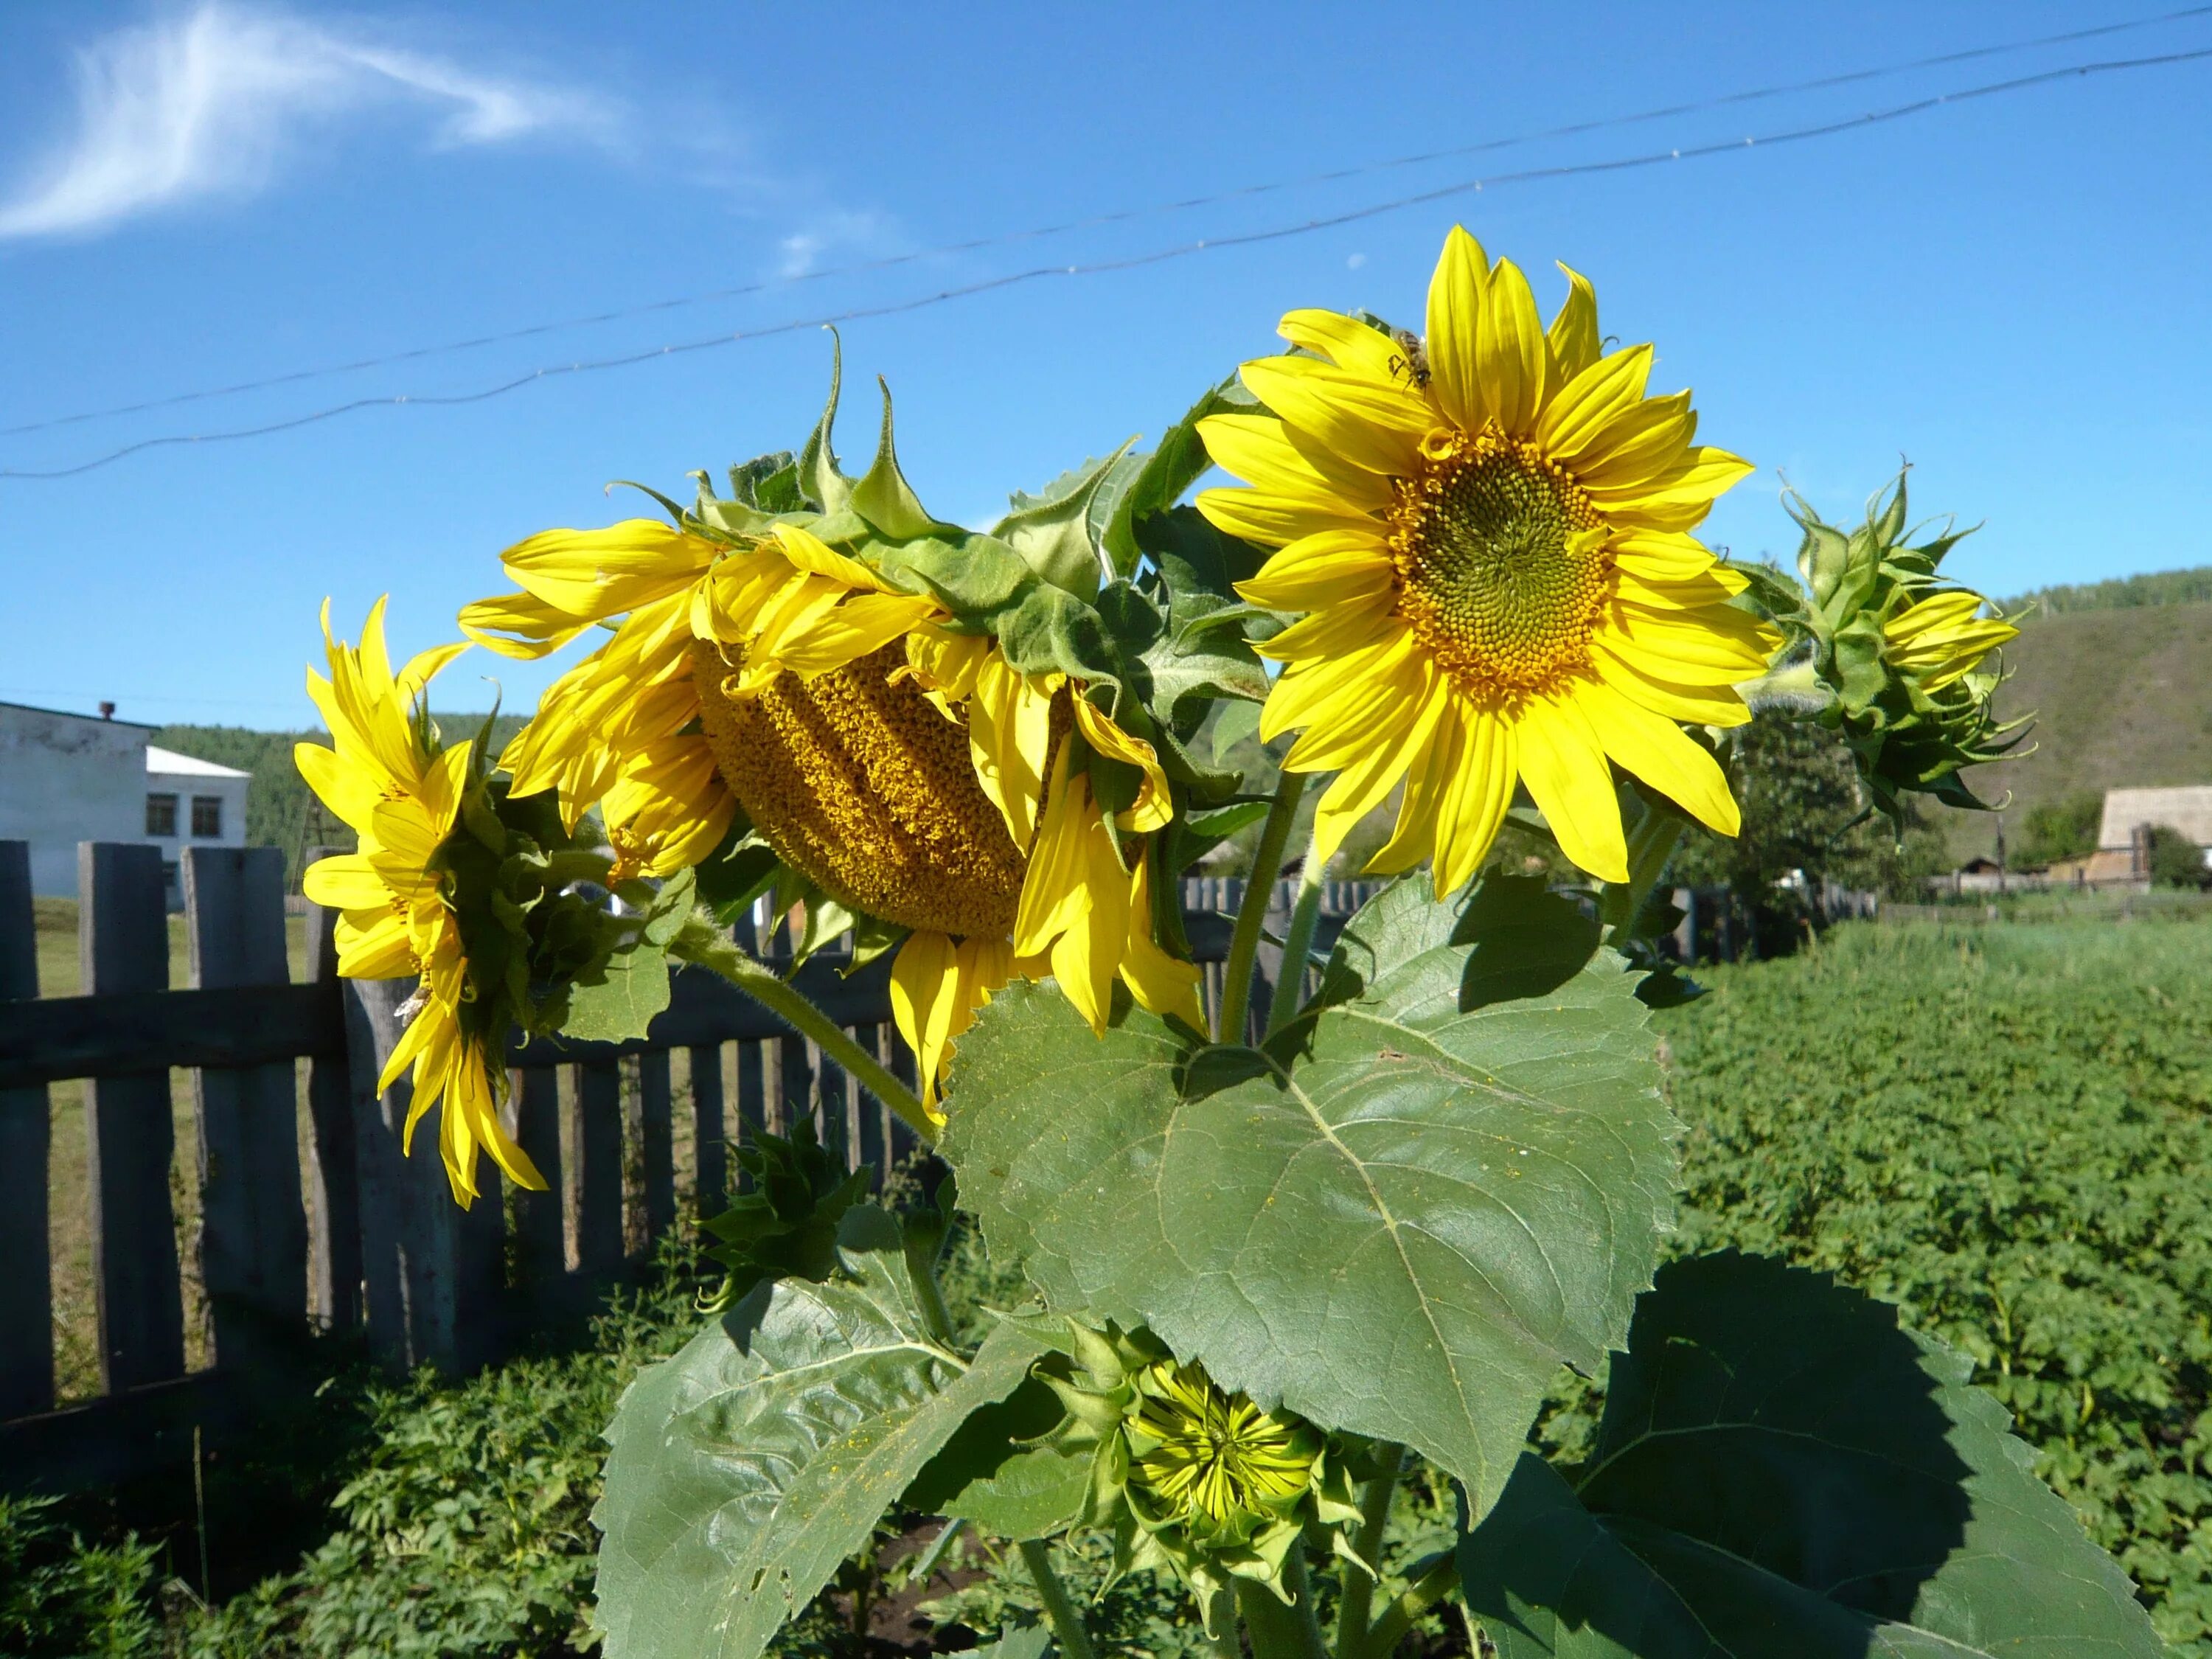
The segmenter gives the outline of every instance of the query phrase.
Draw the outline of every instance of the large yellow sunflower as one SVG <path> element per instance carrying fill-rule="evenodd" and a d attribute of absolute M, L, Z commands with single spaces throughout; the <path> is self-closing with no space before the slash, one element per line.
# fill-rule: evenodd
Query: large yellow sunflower
<path fill-rule="evenodd" d="M 395 676 L 389 666 L 380 599 L 371 611 L 357 648 L 331 637 L 327 601 L 322 615 L 330 678 L 309 672 L 307 686 L 331 732 L 332 746 L 297 744 L 295 763 L 314 792 L 359 837 L 356 853 L 318 860 L 304 874 L 306 896 L 341 912 L 335 930 L 341 975 L 358 978 L 422 977 L 408 1024 L 378 1083 L 382 1090 L 412 1068 L 414 1094 L 403 1133 L 405 1150 L 422 1116 L 441 1103 L 440 1148 L 456 1199 L 466 1206 L 477 1194 L 475 1170 L 480 1147 L 520 1184 L 542 1190 L 546 1182 L 499 1122 L 505 1082 L 502 1031 L 467 1031 L 463 1006 L 471 1000 L 462 933 L 432 866 L 459 819 L 471 758 L 468 743 L 441 749 L 420 702 L 428 683 L 466 646 L 451 644 L 419 653 Z"/>
<path fill-rule="evenodd" d="M 1255 487 L 1202 492 L 1200 509 L 1224 531 L 1279 550 L 1239 592 L 1255 604 L 1308 615 L 1260 648 L 1285 665 L 1263 710 L 1263 737 L 1303 727 L 1284 764 L 1293 772 L 1337 771 L 1317 807 L 1316 854 L 1328 857 L 1351 826 L 1406 781 L 1395 834 L 1370 867 L 1393 873 L 1431 857 L 1439 891 L 1454 890 L 1477 870 L 1522 781 L 1572 860 L 1604 880 L 1629 874 L 1611 763 L 1658 789 L 1719 833 L 1735 833 L 1740 815 L 1719 764 L 1675 723 L 1735 726 L 1749 717 L 1733 686 L 1762 672 L 1775 637 L 1729 600 L 1744 586 L 1688 533 L 1749 465 L 1727 452 L 1696 446 L 1688 392 L 1647 398 L 1650 345 L 1602 355 L 1592 289 L 1570 271 L 1571 295 L 1547 330 L 1523 273 L 1454 228 L 1430 286 L 1424 343 L 1322 310 L 1291 312 L 1280 332 L 1304 353 L 1243 364 L 1243 380 L 1273 413 L 1210 416 L 1200 428 L 1213 459 Z"/>
<path fill-rule="evenodd" d="M 556 787 L 569 823 L 602 803 L 616 849 L 631 870 L 659 876 L 695 863 L 720 841 L 738 805 L 783 860 L 843 906 L 910 929 L 892 969 L 894 1017 L 920 1060 L 925 1103 L 933 1112 L 944 1060 L 981 1006 L 1014 975 L 1057 971 L 1072 1000 L 1102 1027 L 1116 971 L 1146 1005 L 1197 1018 L 1197 969 L 1170 959 L 1153 945 L 1143 862 L 1123 872 L 1084 777 L 1068 778 L 1067 732 L 1079 726 L 1092 749 L 1149 769 L 1139 799 L 1117 815 L 1116 828 L 1137 836 L 1167 821 L 1166 782 L 1149 745 L 1127 737 L 1093 708 L 1066 713 L 1076 693 L 1056 675 L 1028 680 L 1006 667 L 992 641 L 952 635 L 935 599 L 906 593 L 799 526 L 782 524 L 757 544 L 725 547 L 657 524 L 636 520 L 604 532 L 550 531 L 510 550 L 505 565 L 524 592 L 468 606 L 460 621 L 470 635 L 514 656 L 544 655 L 591 624 L 622 619 L 608 643 L 556 683 L 507 753 L 518 793 Z M 1103 853 L 1115 890 L 1093 902 L 1045 882 L 1085 880 Z M 1057 754 L 1064 787 L 1047 790 Z"/>

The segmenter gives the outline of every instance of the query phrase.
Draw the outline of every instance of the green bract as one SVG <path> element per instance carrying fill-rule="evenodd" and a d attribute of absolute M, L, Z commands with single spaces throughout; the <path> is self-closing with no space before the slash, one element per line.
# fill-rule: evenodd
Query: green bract
<path fill-rule="evenodd" d="M 1875 807 L 1894 820 L 1901 818 L 1903 794 L 1923 792 L 1952 806 L 1984 809 L 1959 775 L 1966 768 L 2002 760 L 2026 738 L 2026 719 L 1999 724 L 1990 708 L 1991 697 L 2005 675 L 1995 658 L 1961 674 L 1932 672 L 1913 662 L 1893 635 L 1901 617 L 1914 605 L 1947 594 L 1973 597 L 1944 581 L 1938 571 L 1943 559 L 1969 532 L 1946 531 L 1918 544 L 1906 544 L 1906 481 L 1902 472 L 1893 487 L 1870 501 L 1865 525 L 1848 533 L 1821 520 L 1803 498 L 1790 494 L 1784 502 L 1803 532 L 1797 562 L 1805 589 L 1758 567 L 1735 567 L 1753 577 L 1758 607 L 1786 629 L 1791 641 L 1765 678 L 1742 689 L 1753 709 L 1814 718 L 1839 734 L 1853 754 Z"/>

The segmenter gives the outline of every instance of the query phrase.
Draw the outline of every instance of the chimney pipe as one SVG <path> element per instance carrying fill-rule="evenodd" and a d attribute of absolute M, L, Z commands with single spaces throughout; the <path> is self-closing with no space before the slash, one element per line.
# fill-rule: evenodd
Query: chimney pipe
<path fill-rule="evenodd" d="M 112 720 L 116 712 L 116 704 L 111 701 L 102 701 L 98 704 L 100 718 L 103 720 Z"/>

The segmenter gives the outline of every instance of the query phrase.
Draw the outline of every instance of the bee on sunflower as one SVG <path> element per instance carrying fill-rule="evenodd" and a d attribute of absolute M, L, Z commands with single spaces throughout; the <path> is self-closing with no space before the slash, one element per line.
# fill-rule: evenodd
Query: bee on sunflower
<path fill-rule="evenodd" d="M 305 896 L 338 911 L 335 933 L 340 974 L 358 978 L 421 977 L 404 1027 L 378 1082 L 382 1090 L 411 1071 L 413 1093 L 403 1133 L 406 1150 L 423 1115 L 440 1105 L 439 1146 L 455 1198 L 466 1208 L 477 1195 L 478 1152 L 486 1150 L 508 1177 L 532 1189 L 544 1189 L 544 1177 L 501 1125 L 507 1015 L 488 1012 L 497 1000 L 480 997 L 443 865 L 458 836 L 470 791 L 483 787 L 473 742 L 444 745 L 424 702 L 428 682 L 467 647 L 463 642 L 432 647 L 392 673 L 384 630 L 385 599 L 370 610 L 358 647 L 332 636 L 327 601 L 321 615 L 330 677 L 309 672 L 307 686 L 331 735 L 331 747 L 303 742 L 294 750 L 296 764 L 315 793 L 359 838 L 355 853 L 319 860 L 303 875 Z"/>
<path fill-rule="evenodd" d="M 1285 665 L 1262 713 L 1263 738 L 1299 729 L 1285 769 L 1337 773 L 1316 808 L 1315 857 L 1326 860 L 1355 823 L 1405 783 L 1395 832 L 1370 867 L 1395 873 L 1432 860 L 1438 891 L 1456 890 L 1478 869 L 1521 783 L 1573 862 L 1609 883 L 1628 880 L 1627 848 L 1611 769 L 1616 763 L 1720 834 L 1735 834 L 1740 816 L 1720 764 L 1677 723 L 1729 727 L 1750 718 L 1735 685 L 1763 672 L 1778 636 L 1732 601 L 1746 584 L 1690 534 L 1749 463 L 1697 443 L 1688 392 L 1649 397 L 1650 345 L 1602 352 L 1593 289 L 1572 271 L 1569 297 L 1547 328 L 1523 273 L 1454 228 L 1429 288 L 1425 337 L 1417 343 L 1345 314 L 1300 309 L 1280 324 L 1297 353 L 1244 363 L 1241 379 L 1269 412 L 1216 414 L 1199 424 L 1212 459 L 1253 487 L 1203 491 L 1197 506 L 1216 527 L 1276 551 L 1238 590 L 1251 603 L 1304 617 L 1258 648 Z"/>

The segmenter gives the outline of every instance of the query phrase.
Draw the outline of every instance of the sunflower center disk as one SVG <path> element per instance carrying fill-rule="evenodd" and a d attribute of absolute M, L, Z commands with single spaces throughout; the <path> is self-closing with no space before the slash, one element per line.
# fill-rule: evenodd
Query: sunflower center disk
<path fill-rule="evenodd" d="M 710 642 L 693 642 L 693 675 L 702 702 L 702 726 L 720 770 L 743 809 L 781 859 L 845 906 L 899 925 L 961 936 L 1004 937 L 1013 928 L 1026 861 L 974 775 L 965 722 L 945 718 L 910 678 L 891 678 L 906 659 L 900 642 L 807 681 L 787 672 L 750 701 L 732 700 L 721 687 L 736 664 L 726 664 Z"/>
<path fill-rule="evenodd" d="M 1400 608 L 1430 653 L 1466 691 L 1496 695 L 1540 690 L 1588 662 L 1589 636 L 1609 586 L 1610 558 L 1589 532 L 1600 526 L 1601 518 L 1577 486 L 1530 446 L 1505 437 L 1493 428 L 1475 434 L 1456 434 L 1427 447 L 1417 476 L 1396 482 L 1389 541 L 1401 591 Z"/>

